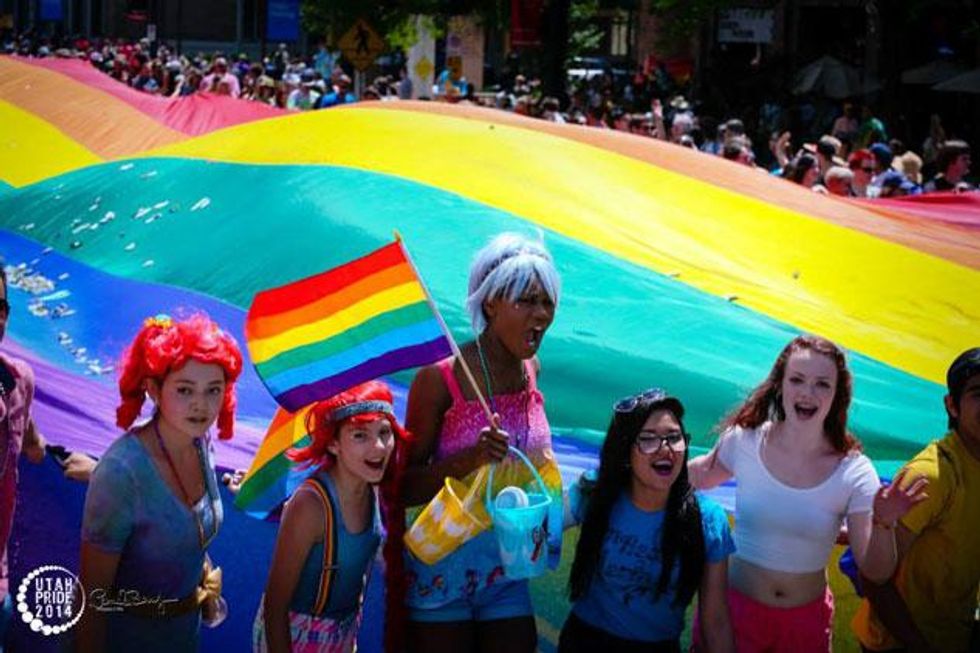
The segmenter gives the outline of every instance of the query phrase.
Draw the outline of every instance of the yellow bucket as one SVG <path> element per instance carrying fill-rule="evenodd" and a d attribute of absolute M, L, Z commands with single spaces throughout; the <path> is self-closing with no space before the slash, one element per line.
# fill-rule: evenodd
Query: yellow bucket
<path fill-rule="evenodd" d="M 480 489 L 484 484 L 489 467 L 484 465 L 479 471 L 469 487 L 462 481 L 450 477 L 446 477 L 444 486 L 424 508 L 404 537 L 404 542 L 414 556 L 426 564 L 433 565 L 490 527 L 490 517 L 480 498 Z"/>

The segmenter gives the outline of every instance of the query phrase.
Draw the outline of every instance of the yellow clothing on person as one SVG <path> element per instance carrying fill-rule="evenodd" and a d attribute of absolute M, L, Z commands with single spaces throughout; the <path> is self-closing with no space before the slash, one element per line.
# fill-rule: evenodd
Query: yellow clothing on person
<path fill-rule="evenodd" d="M 901 520 L 902 524 L 917 536 L 901 563 L 896 576 L 896 584 L 916 625 L 933 648 L 948 653 L 967 653 L 980 583 L 980 462 L 967 451 L 958 435 L 949 432 L 942 440 L 932 442 L 906 465 L 908 482 L 920 474 L 928 479 L 928 499 L 915 507 Z M 884 650 L 901 647 L 871 611 L 869 602 L 865 598 L 852 622 L 854 632 L 865 647 L 872 650 Z"/>

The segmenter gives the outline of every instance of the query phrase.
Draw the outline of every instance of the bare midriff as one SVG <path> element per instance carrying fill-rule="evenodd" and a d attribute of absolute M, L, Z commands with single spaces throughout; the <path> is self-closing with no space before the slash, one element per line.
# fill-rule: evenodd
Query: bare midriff
<path fill-rule="evenodd" d="M 777 571 L 758 566 L 734 555 L 730 558 L 729 569 L 729 579 L 731 587 L 756 601 L 772 607 L 789 608 L 804 605 L 823 597 L 827 586 L 826 572 L 822 570 L 804 573 L 797 573 Z"/>

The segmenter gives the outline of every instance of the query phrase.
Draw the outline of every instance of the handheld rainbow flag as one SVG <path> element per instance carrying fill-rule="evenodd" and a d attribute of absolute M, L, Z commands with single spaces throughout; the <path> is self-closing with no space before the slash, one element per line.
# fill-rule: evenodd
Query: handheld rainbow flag
<path fill-rule="evenodd" d="M 245 332 L 248 349 L 259 376 L 278 403 L 290 413 L 365 381 L 408 368 L 424 365 L 448 356 L 453 348 L 400 239 L 368 255 L 314 276 L 257 294 L 247 314 Z"/>
<path fill-rule="evenodd" d="M 258 518 L 265 518 L 292 493 L 313 470 L 296 469 L 285 453 L 293 447 L 302 448 L 312 441 L 306 429 L 306 418 L 313 405 L 310 405 L 293 414 L 279 407 L 247 472 L 241 482 L 240 489 L 235 498 L 235 506 Z"/>

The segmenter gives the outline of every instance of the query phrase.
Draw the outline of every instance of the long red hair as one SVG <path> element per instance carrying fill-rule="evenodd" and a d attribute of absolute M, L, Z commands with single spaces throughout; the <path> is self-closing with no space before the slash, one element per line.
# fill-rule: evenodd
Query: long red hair
<path fill-rule="evenodd" d="M 345 424 L 364 424 L 383 418 L 388 419 L 395 437 L 395 446 L 379 486 L 382 512 L 387 533 L 383 553 L 386 565 L 385 578 L 386 587 L 385 598 L 386 607 L 384 647 L 386 651 L 401 651 L 404 647 L 407 613 L 404 603 L 407 588 L 404 566 L 405 505 L 401 498 L 401 486 L 412 438 L 393 414 L 385 412 L 373 412 L 357 414 L 336 423 L 329 418 L 335 410 L 354 403 L 369 401 L 381 401 L 392 405 L 393 395 L 387 385 L 379 381 L 370 381 L 319 402 L 306 414 L 306 429 L 312 439 L 308 446 L 287 450 L 287 456 L 296 463 L 328 469 L 336 462 L 329 450 L 330 445 L 336 442 L 340 427 Z"/>
<path fill-rule="evenodd" d="M 226 440 L 232 438 L 236 403 L 235 383 L 242 370 L 242 355 L 235 339 L 203 314 L 195 314 L 185 320 L 176 321 L 168 316 L 162 315 L 146 319 L 132 342 L 123 355 L 120 366 L 119 389 L 121 402 L 117 409 L 117 425 L 124 429 L 130 428 L 139 415 L 146 398 L 146 380 L 152 379 L 161 384 L 169 373 L 180 369 L 191 359 L 204 364 L 215 364 L 223 368 L 226 384 L 217 422 L 219 439 Z"/>
<path fill-rule="evenodd" d="M 780 353 L 766 379 L 753 391 L 745 402 L 721 422 L 718 429 L 723 431 L 731 427 L 757 428 L 769 419 L 784 420 L 786 416 L 782 401 L 782 387 L 788 360 L 793 353 L 804 350 L 809 350 L 828 357 L 834 362 L 837 372 L 837 380 L 833 401 L 824 422 L 824 431 L 835 450 L 841 453 L 861 449 L 860 443 L 847 428 L 847 415 L 853 392 L 853 383 L 844 352 L 832 341 L 813 335 L 802 335 L 793 339 Z"/>

